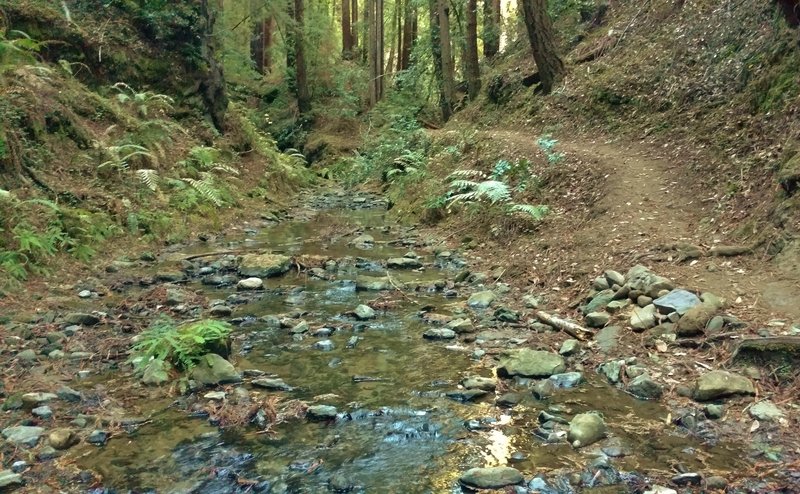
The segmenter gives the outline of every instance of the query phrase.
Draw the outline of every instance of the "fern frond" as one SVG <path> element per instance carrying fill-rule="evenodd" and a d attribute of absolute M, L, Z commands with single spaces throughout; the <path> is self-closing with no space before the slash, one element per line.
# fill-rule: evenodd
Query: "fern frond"
<path fill-rule="evenodd" d="M 536 220 L 540 220 L 544 218 L 550 211 L 549 207 L 545 205 L 512 204 L 509 209 L 510 212 L 517 212 L 522 213 L 531 217 Z"/>
<path fill-rule="evenodd" d="M 480 179 L 486 178 L 486 174 L 484 172 L 477 170 L 455 170 L 447 177 L 448 179 L 461 178 L 469 178 L 473 177 L 478 178 L 482 178 Z"/>
<path fill-rule="evenodd" d="M 493 203 L 510 201 L 511 197 L 509 186 L 504 182 L 493 180 L 487 180 L 478 184 L 475 191 L 480 197 L 484 197 Z"/>
<path fill-rule="evenodd" d="M 211 169 L 213 171 L 218 171 L 226 173 L 232 175 L 239 175 L 239 171 L 235 168 L 229 165 L 222 164 L 218 164 Z"/>
<path fill-rule="evenodd" d="M 475 189 L 480 184 L 477 182 L 466 180 L 456 179 L 458 180 L 454 180 L 449 184 L 452 190 L 468 190 Z"/>
<path fill-rule="evenodd" d="M 200 195 L 214 204 L 218 207 L 221 207 L 224 203 L 220 196 L 220 191 L 214 186 L 212 177 L 207 173 L 202 173 L 203 178 L 202 180 L 198 180 L 190 178 L 183 178 L 183 180 L 194 188 Z"/>
<path fill-rule="evenodd" d="M 159 179 L 157 172 L 153 169 L 136 169 L 136 174 L 142 183 L 152 191 L 156 191 L 158 187 L 158 183 Z"/>

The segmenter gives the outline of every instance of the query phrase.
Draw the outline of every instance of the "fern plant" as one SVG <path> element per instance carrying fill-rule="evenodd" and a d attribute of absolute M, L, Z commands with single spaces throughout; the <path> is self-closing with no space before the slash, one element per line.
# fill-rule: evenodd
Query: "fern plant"
<path fill-rule="evenodd" d="M 554 139 L 548 134 L 544 134 L 537 140 L 537 144 L 544 153 L 547 159 L 550 164 L 556 164 L 563 160 L 566 155 L 562 152 L 556 152 L 555 150 L 558 140 Z"/>
<path fill-rule="evenodd" d="M 137 156 L 142 156 L 155 161 L 155 156 L 145 147 L 134 144 L 122 144 L 106 147 L 105 151 L 110 158 L 98 165 L 98 169 L 111 168 L 120 171 L 127 170 L 130 166 L 130 161 Z"/>
<path fill-rule="evenodd" d="M 147 117 L 151 106 L 160 107 L 163 109 L 171 109 L 175 101 L 170 97 L 163 94 L 158 94 L 151 91 L 137 91 L 127 84 L 123 82 L 118 82 L 111 87 L 118 91 L 117 98 L 120 103 L 133 105 L 141 117 Z"/>
<path fill-rule="evenodd" d="M 45 43 L 34 40 L 28 35 L 22 31 L 12 30 L 7 33 L 0 30 L 0 73 L 4 72 L 10 68 L 23 64 L 37 62 L 36 56 Z M 15 36 L 12 38 L 8 37 L 9 34 Z"/>
<path fill-rule="evenodd" d="M 223 321 L 207 319 L 191 322 L 181 325 L 176 325 L 172 319 L 164 317 L 157 320 L 146 330 L 138 335 L 137 340 L 132 349 L 132 356 L 131 361 L 137 361 L 140 369 L 153 359 L 173 363 L 176 367 L 186 370 L 191 369 L 196 363 L 198 359 L 207 353 L 209 346 L 226 342 L 232 330 L 231 325 Z"/>
<path fill-rule="evenodd" d="M 506 182 L 492 179 L 483 172 L 476 170 L 457 170 L 450 174 L 450 189 L 447 201 L 450 206 L 460 202 L 467 203 L 488 203 L 494 206 L 500 206 L 506 214 L 520 213 L 535 220 L 540 220 L 550 211 L 546 205 L 533 205 L 516 203 L 512 202 L 512 190 Z"/>

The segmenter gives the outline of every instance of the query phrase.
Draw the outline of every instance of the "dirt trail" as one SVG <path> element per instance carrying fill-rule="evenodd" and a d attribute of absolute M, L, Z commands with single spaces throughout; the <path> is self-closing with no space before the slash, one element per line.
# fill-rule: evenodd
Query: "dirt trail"
<path fill-rule="evenodd" d="M 603 179 L 597 185 L 601 190 L 600 197 L 589 209 L 590 220 L 577 225 L 573 222 L 554 222 L 544 234 L 563 247 L 556 259 L 550 258 L 569 270 L 588 273 L 611 267 L 625 269 L 635 262 L 643 263 L 689 287 L 713 292 L 726 297 L 740 309 L 767 317 L 800 318 L 800 279 L 778 271 L 759 253 L 737 257 L 701 257 L 696 260 L 683 258 L 680 252 L 664 248 L 680 243 L 695 245 L 705 251 L 717 244 L 726 244 L 726 236 L 710 223 L 716 203 L 712 198 L 714 192 L 700 190 L 679 163 L 659 155 L 658 149 L 637 143 L 590 140 L 568 136 L 554 136 L 559 139 L 557 150 L 566 152 L 570 161 L 579 161 L 581 166 L 593 167 Z M 502 146 L 530 156 L 543 154 L 536 144 L 536 131 L 489 130 L 482 133 L 487 138 L 494 139 Z"/>

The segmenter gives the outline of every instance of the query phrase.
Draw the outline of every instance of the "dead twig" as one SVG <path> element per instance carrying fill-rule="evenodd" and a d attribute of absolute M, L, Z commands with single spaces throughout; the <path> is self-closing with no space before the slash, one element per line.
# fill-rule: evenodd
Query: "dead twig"
<path fill-rule="evenodd" d="M 535 311 L 534 314 L 540 321 L 564 332 L 577 339 L 584 341 L 593 337 L 595 332 L 585 328 L 578 324 L 553 316 L 542 311 Z"/>

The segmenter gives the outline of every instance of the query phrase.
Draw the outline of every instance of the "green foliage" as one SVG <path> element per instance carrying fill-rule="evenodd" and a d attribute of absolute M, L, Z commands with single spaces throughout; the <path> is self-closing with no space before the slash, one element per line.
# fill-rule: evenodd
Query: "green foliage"
<path fill-rule="evenodd" d="M 534 205 L 515 203 L 512 199 L 512 189 L 506 182 L 490 178 L 483 172 L 475 170 L 457 170 L 447 177 L 450 181 L 450 188 L 447 199 L 447 203 L 451 207 L 459 203 L 475 204 L 482 203 L 499 207 L 504 214 L 510 215 L 520 213 L 529 218 L 540 221 L 550 210 L 546 205 Z M 506 164 L 501 164 L 500 169 L 506 168 Z"/>
<path fill-rule="evenodd" d="M 130 161 L 137 156 L 141 156 L 155 161 L 155 156 L 146 148 L 142 146 L 134 144 L 120 144 L 119 145 L 107 146 L 104 150 L 109 158 L 98 166 L 98 169 L 110 168 L 120 172 L 126 170 L 130 167 Z"/>
<path fill-rule="evenodd" d="M 537 144 L 545 154 L 549 163 L 552 164 L 556 164 L 560 162 L 564 159 L 565 155 L 563 152 L 556 152 L 555 148 L 558 142 L 555 138 L 554 140 L 551 135 L 546 134 L 537 139 Z"/>
<path fill-rule="evenodd" d="M 117 91 L 117 100 L 124 105 L 130 105 L 135 107 L 140 117 L 147 118 L 151 107 L 160 108 L 164 110 L 172 109 L 174 102 L 172 98 L 163 94 L 158 94 L 151 91 L 137 91 L 127 84 L 123 82 L 118 82 L 111 87 Z"/>
<path fill-rule="evenodd" d="M 37 60 L 36 56 L 45 44 L 34 40 L 24 32 L 12 30 L 7 33 L 0 29 L 0 74 L 13 67 L 18 65 L 35 63 Z"/>
<path fill-rule="evenodd" d="M 187 370 L 192 368 L 198 359 L 207 353 L 209 346 L 225 343 L 231 332 L 232 328 L 230 324 L 222 321 L 207 319 L 178 325 L 171 319 L 165 317 L 157 320 L 146 330 L 138 335 L 137 340 L 132 349 L 133 355 L 132 360 L 138 360 L 140 369 L 152 359 L 171 362 L 178 367 Z"/>

